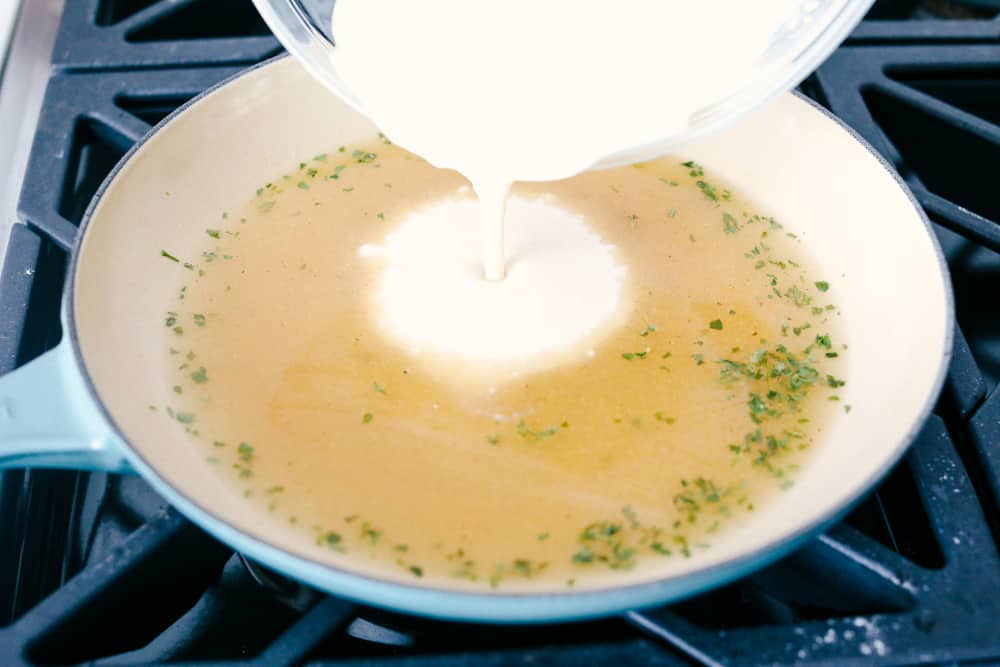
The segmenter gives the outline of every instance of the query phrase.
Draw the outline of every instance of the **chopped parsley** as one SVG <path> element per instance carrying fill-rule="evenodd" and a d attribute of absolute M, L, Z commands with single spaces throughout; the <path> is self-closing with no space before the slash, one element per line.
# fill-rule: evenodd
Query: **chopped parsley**
<path fill-rule="evenodd" d="M 175 256 L 165 250 L 161 250 L 161 256 L 170 260 L 174 262 L 178 262 L 178 264 L 180 260 Z"/>
<path fill-rule="evenodd" d="M 714 319 L 709 324 L 710 329 L 717 330 L 723 330 L 723 322 L 719 319 Z"/>
<path fill-rule="evenodd" d="M 817 289 L 821 292 L 827 292 L 829 289 L 829 283 L 825 281 L 818 281 L 814 283 L 814 284 Z"/>
<path fill-rule="evenodd" d="M 371 412 L 367 412 L 362 416 L 361 420 L 363 424 L 367 424 L 371 422 L 373 420 L 374 416 Z"/>
<path fill-rule="evenodd" d="M 723 231 L 727 234 L 734 234 L 739 231 L 740 227 L 735 217 L 728 213 L 723 213 L 722 220 L 723 218 Z"/>
<path fill-rule="evenodd" d="M 812 299 L 808 294 L 801 290 L 796 286 L 792 286 L 786 291 L 784 295 L 792 300 L 795 305 L 800 307 L 807 306 L 811 303 Z"/>
<path fill-rule="evenodd" d="M 826 380 L 829 387 L 834 388 L 838 388 L 844 386 L 846 383 L 846 381 L 837 378 L 832 375 L 827 375 Z"/>
<path fill-rule="evenodd" d="M 255 450 L 252 446 L 245 442 L 240 442 L 237 449 L 239 459 L 244 462 L 249 462 L 253 460 Z"/>
<path fill-rule="evenodd" d="M 534 430 L 528 427 L 523 417 L 517 424 L 517 431 L 520 436 L 527 440 L 538 440 L 548 438 L 557 434 L 560 429 L 560 425 L 553 425 L 546 429 L 542 430 Z"/>
<path fill-rule="evenodd" d="M 213 238 L 218 239 L 220 238 L 220 231 L 216 229 L 206 229 L 206 234 Z"/>
<path fill-rule="evenodd" d="M 700 177 L 704 175 L 704 170 L 702 166 L 696 162 L 692 161 L 682 162 L 682 166 L 686 167 L 690 170 L 689 175 L 694 178 Z"/>
<path fill-rule="evenodd" d="M 677 421 L 675 418 L 667 416 L 663 411 L 658 411 L 654 413 L 654 418 L 658 421 L 663 422 L 667 424 L 673 424 Z"/>

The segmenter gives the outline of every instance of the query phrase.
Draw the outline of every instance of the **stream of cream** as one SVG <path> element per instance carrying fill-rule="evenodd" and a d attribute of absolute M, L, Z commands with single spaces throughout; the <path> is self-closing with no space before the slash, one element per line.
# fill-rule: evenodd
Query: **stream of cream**
<path fill-rule="evenodd" d="M 504 215 L 510 183 L 565 179 L 598 164 L 603 158 L 629 148 L 656 142 L 685 128 L 694 113 L 737 89 L 796 5 L 795 0 L 421 0 L 337 0 L 331 21 L 336 42 L 334 61 L 338 74 L 387 138 L 439 167 L 454 169 L 467 176 L 480 200 L 481 240 L 466 249 L 479 258 L 480 274 L 462 273 L 462 280 L 502 281 L 502 289 L 481 292 L 481 299 L 502 304 L 539 301 L 547 291 L 534 289 L 530 282 L 502 280 L 516 270 L 541 277 L 553 266 L 552 247 L 530 247 L 512 262 L 505 256 Z M 578 309 L 596 308 L 585 291 L 600 282 L 616 292 L 623 275 L 619 267 L 574 269 L 590 278 L 557 297 L 575 303 Z M 435 294 L 409 297 L 434 301 L 434 311 L 447 314 L 438 325 L 442 339 L 464 313 L 447 307 L 458 306 L 466 286 L 441 284 Z M 576 246 L 558 262 L 562 267 L 588 261 L 601 252 L 601 240 L 592 234 L 594 247 Z M 538 352 L 561 332 L 555 321 L 539 340 Z M 544 211 L 533 209 L 537 225 L 546 225 Z M 582 335 L 562 327 L 567 343 Z M 592 316 L 576 319 L 600 325 L 596 309 Z M 529 310 L 544 312 L 547 304 L 536 303 Z M 423 217 L 429 234 L 436 226 Z M 391 297 L 387 302 L 402 303 L 407 299 Z M 551 218 L 561 215 L 552 204 Z"/>

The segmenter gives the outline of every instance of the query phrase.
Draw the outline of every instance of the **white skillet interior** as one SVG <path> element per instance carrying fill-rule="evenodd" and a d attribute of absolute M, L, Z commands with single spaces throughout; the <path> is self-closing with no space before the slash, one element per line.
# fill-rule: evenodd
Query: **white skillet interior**
<path fill-rule="evenodd" d="M 256 513 L 203 462 L 203 456 L 163 414 L 147 408 L 170 403 L 170 387 L 163 370 L 164 315 L 184 278 L 182 267 L 159 256 L 162 248 L 184 257 L 197 257 L 205 247 L 205 232 L 224 210 L 238 208 L 264 183 L 295 167 L 305 156 L 372 136 L 376 130 L 287 58 L 248 73 L 198 101 L 159 130 L 121 168 L 94 209 L 82 243 L 73 287 L 76 328 L 84 364 L 110 416 L 138 455 L 171 486 L 199 506 L 242 531 L 290 552 L 360 572 L 364 565 L 316 550 L 308 533 L 300 533 Z M 711 549 L 690 560 L 665 560 L 656 578 L 678 576 L 751 553 L 805 529 L 856 496 L 894 461 L 939 388 L 943 357 L 950 351 L 950 296 L 936 246 L 919 214 L 886 168 L 842 128 L 803 100 L 786 95 L 728 133 L 688 146 L 683 150 L 747 194 L 799 236 L 832 287 L 830 296 L 841 308 L 849 346 L 843 400 L 854 408 L 838 420 L 795 485 L 741 527 L 721 537 Z M 640 583 L 618 573 L 607 582 Z"/>

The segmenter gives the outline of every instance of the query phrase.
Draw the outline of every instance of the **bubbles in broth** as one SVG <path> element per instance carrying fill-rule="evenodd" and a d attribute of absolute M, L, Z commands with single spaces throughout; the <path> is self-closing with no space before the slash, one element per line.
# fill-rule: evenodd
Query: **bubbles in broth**
<path fill-rule="evenodd" d="M 788 221 L 774 221 L 705 166 L 670 158 L 617 169 L 585 173 L 561 182 L 516 185 L 514 195 L 527 206 L 545 205 L 576 219 L 606 250 L 608 265 L 620 267 L 613 308 L 602 291 L 607 316 L 563 349 L 543 348 L 525 360 L 479 365 L 465 356 L 460 336 L 453 351 L 414 349 L 384 324 L 387 262 L 358 250 L 387 242 L 418 211 L 475 197 L 459 174 L 436 168 L 383 140 L 315 156 L 251 195 L 246 205 L 206 224 L 204 252 L 197 258 L 162 254 L 178 266 L 178 298 L 167 306 L 164 334 L 165 378 L 176 396 L 163 410 L 234 492 L 246 496 L 247 510 L 309 538 L 312 558 L 398 580 L 488 591 L 582 589 L 649 575 L 665 562 L 696 557 L 791 483 L 836 411 L 850 409 L 839 402 L 841 341 L 835 304 L 836 286 L 814 272 Z M 585 307 L 600 295 L 572 279 L 547 293 Z M 533 326 L 557 327 L 542 310 L 505 319 L 511 333 Z M 460 321 L 467 312 L 440 311 L 436 322 Z M 509 249 L 512 276 L 517 270 L 518 251 Z M 472 241 L 471 262 L 478 261 L 480 248 Z M 529 266 L 531 245 L 519 255 Z"/>

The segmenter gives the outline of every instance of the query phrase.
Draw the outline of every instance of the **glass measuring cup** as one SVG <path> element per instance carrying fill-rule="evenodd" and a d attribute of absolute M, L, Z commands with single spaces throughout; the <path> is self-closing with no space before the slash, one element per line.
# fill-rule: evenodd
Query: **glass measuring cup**
<path fill-rule="evenodd" d="M 776 96 L 793 88 L 825 60 L 862 18 L 875 0 L 802 0 L 790 4 L 790 13 L 774 34 L 772 42 L 756 63 L 753 73 L 738 89 L 693 114 L 684 130 L 645 144 L 634 146 L 607 156 L 594 166 L 598 168 L 617 166 L 654 158 L 684 143 L 728 126 Z M 252 0 L 272 31 L 286 48 L 309 72 L 361 113 L 365 113 L 364 106 L 340 79 L 334 67 L 334 38 L 331 32 L 332 13 L 335 0 Z"/>

